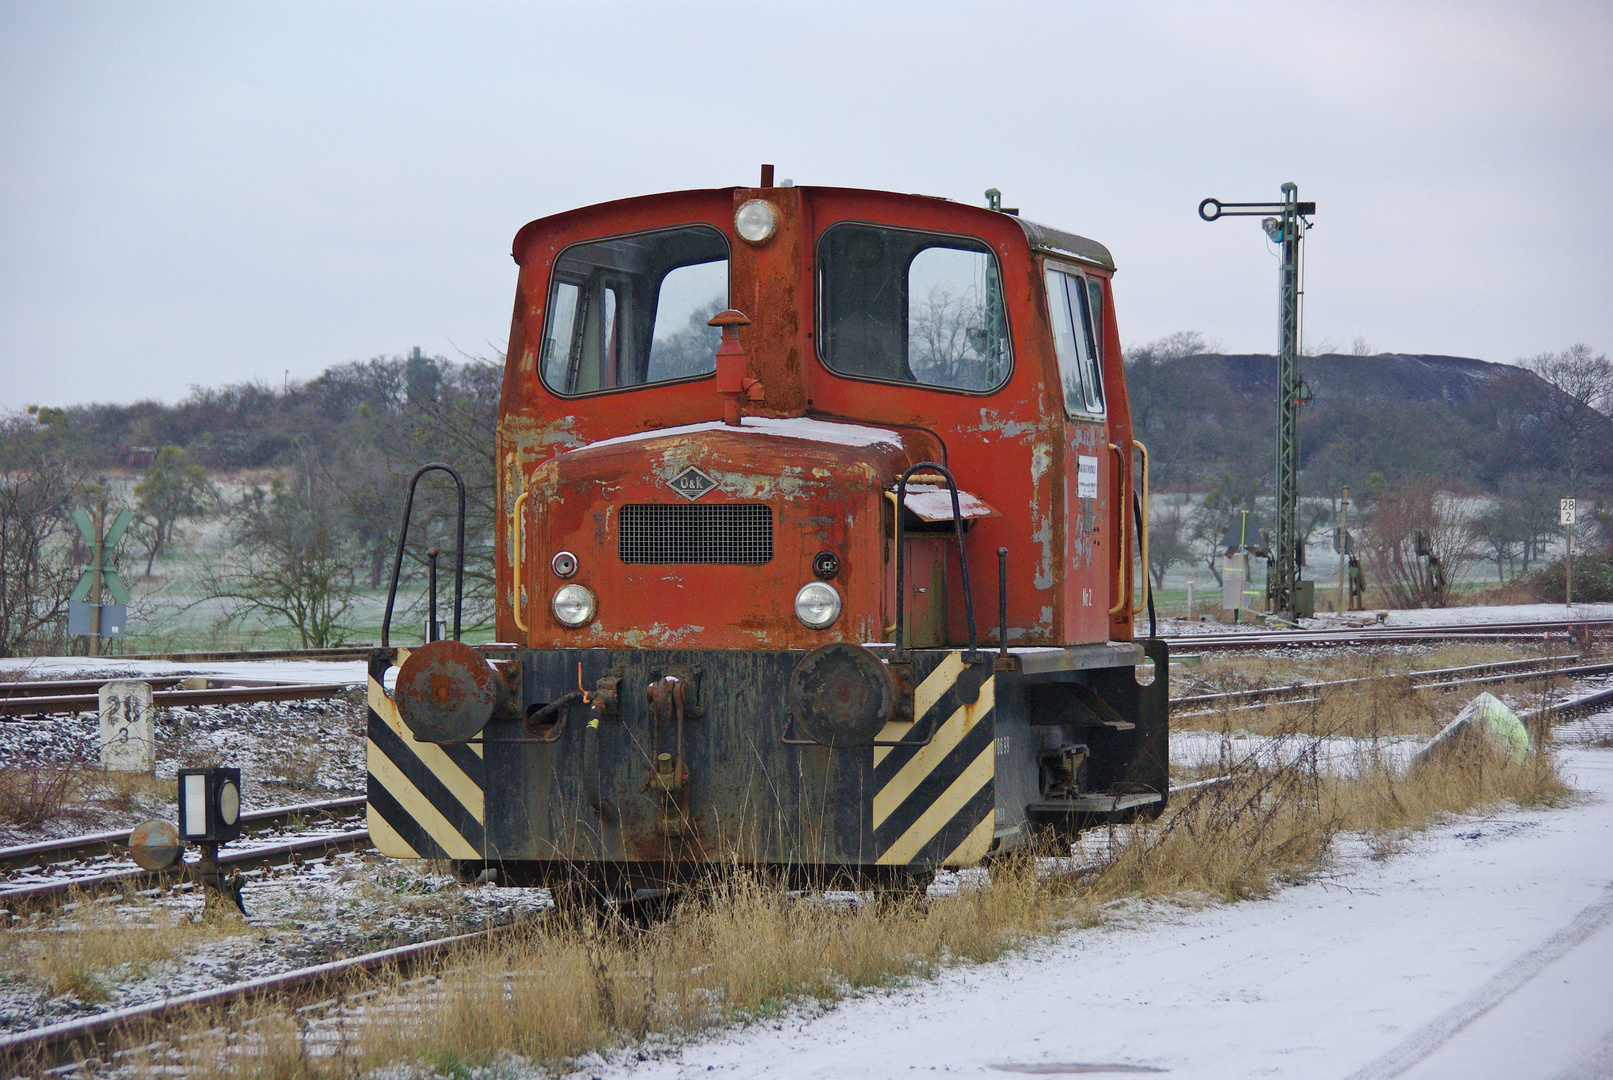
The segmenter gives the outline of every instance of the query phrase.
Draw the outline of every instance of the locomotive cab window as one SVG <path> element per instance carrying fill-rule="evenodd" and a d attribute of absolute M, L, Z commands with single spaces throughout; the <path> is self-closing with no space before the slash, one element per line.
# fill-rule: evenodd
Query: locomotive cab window
<path fill-rule="evenodd" d="M 1094 281 L 1090 290 L 1086 280 L 1079 274 L 1049 267 L 1046 271 L 1049 309 L 1066 412 L 1101 415 L 1104 409 L 1100 357 L 1094 326 L 1101 313 L 1102 286 Z"/>
<path fill-rule="evenodd" d="M 721 232 L 708 226 L 690 226 L 572 245 L 559 254 L 553 268 L 540 370 L 543 383 L 554 392 L 567 395 L 587 394 L 712 374 L 720 331 L 705 322 L 727 306 L 729 248 Z"/>
<path fill-rule="evenodd" d="M 832 371 L 847 376 L 978 392 L 994 391 L 1006 381 L 1011 369 L 1011 346 L 998 263 L 989 246 L 972 238 L 843 222 L 826 229 L 818 246 L 819 347 L 822 360 Z"/>

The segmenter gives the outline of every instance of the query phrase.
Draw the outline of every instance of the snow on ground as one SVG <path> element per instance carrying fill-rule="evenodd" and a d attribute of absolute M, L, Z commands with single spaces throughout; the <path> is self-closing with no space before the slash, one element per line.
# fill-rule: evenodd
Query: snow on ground
<path fill-rule="evenodd" d="M 1547 621 L 1569 619 L 1613 619 L 1613 604 L 1576 604 L 1571 607 L 1559 604 L 1503 605 L 1394 610 L 1386 611 L 1384 623 L 1377 622 L 1379 609 L 1343 614 L 1324 614 L 1312 619 L 1300 619 L 1302 628 L 1314 630 L 1337 630 L 1360 626 L 1414 627 Z M 1211 621 L 1190 621 L 1181 618 L 1163 617 L 1158 620 L 1161 636 L 1183 637 L 1199 634 L 1231 632 L 1256 632 L 1282 628 L 1267 626 L 1251 615 L 1247 620 L 1235 625 L 1226 625 Z"/>
<path fill-rule="evenodd" d="M 0 673 L 9 678 L 32 680 L 105 678 L 110 679 L 129 679 L 194 675 L 304 683 L 338 683 L 358 686 L 365 682 L 367 667 L 365 661 L 261 660 L 181 663 L 165 661 L 131 660 L 111 656 L 94 658 L 80 657 L 29 657 L 0 659 Z"/>
<path fill-rule="evenodd" d="M 1389 627 L 1545 621 L 1568 619 L 1613 619 L 1613 604 L 1576 604 L 1571 607 L 1559 604 L 1506 605 L 1394 610 L 1389 612 L 1387 623 Z"/>
<path fill-rule="evenodd" d="M 1381 764 L 1394 768 L 1404 767 L 1429 740 L 1421 735 L 1385 736 L 1372 739 L 1361 739 L 1345 736 L 1288 735 L 1271 737 L 1251 735 L 1243 732 L 1227 734 L 1210 731 L 1172 731 L 1170 735 L 1170 762 L 1173 769 L 1185 770 L 1210 766 L 1229 768 L 1242 763 L 1256 763 L 1265 768 L 1277 768 L 1309 757 L 1321 773 L 1353 776 L 1369 765 Z"/>
<path fill-rule="evenodd" d="M 1591 743 L 1613 731 L 1613 712 L 1562 730 L 1579 744 L 1562 749 L 1566 772 L 1588 795 L 1579 806 L 1462 819 L 1411 838 L 1404 853 L 1378 863 L 1359 844 L 1340 852 L 1333 873 L 1265 900 L 1195 909 L 1154 904 L 1107 928 L 1070 933 L 994 964 L 960 968 L 898 991 L 867 994 L 825 1014 L 765 1022 L 646 1061 L 598 1062 L 576 1075 L 638 1080 L 672 1077 L 858 1078 L 1165 1073 L 1175 1077 L 1433 1078 L 1605 1077 L 1613 1074 L 1613 753 Z"/>

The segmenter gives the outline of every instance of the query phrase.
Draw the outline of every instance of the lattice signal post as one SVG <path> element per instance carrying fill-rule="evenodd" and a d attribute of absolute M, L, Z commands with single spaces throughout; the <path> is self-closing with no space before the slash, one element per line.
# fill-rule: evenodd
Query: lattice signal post
<path fill-rule="evenodd" d="M 1231 203 L 1208 197 L 1199 204 L 1199 216 L 1209 222 L 1225 216 L 1263 216 L 1262 226 L 1271 242 L 1280 246 L 1278 410 L 1276 463 L 1277 533 L 1273 549 L 1273 567 L 1268 586 L 1271 610 L 1286 618 L 1314 613 L 1314 593 L 1299 581 L 1301 559 L 1297 514 L 1298 492 L 1298 443 L 1297 424 L 1300 406 L 1312 397 L 1299 372 L 1301 273 L 1301 243 L 1317 204 L 1299 201 L 1296 184 L 1283 183 L 1281 203 Z"/>

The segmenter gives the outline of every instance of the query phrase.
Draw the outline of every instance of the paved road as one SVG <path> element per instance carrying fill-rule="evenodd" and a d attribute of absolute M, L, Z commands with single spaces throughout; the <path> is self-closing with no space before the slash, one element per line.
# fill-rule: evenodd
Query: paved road
<path fill-rule="evenodd" d="M 690 1077 L 849 1078 L 939 1075 L 982 1077 L 1164 1074 L 1175 1077 L 1489 1078 L 1563 1080 L 1613 1076 L 1613 750 L 1574 750 L 1567 768 L 1591 797 L 1570 809 L 1511 813 L 1441 828 L 1415 838 L 1407 852 L 1382 863 L 1348 855 L 1333 879 L 1285 890 L 1273 899 L 1195 911 L 1175 908 L 1121 928 L 1077 933 L 996 965 L 954 972 L 909 990 L 868 996 L 817 1018 L 760 1025 L 688 1047 L 676 1056 L 604 1072 L 634 1078 Z"/>

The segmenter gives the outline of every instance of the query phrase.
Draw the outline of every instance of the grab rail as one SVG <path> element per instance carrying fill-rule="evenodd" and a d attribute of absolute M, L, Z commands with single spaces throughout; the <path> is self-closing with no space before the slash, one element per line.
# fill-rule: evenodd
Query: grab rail
<path fill-rule="evenodd" d="M 1116 600 L 1107 613 L 1113 617 L 1126 608 L 1130 600 L 1128 543 L 1126 518 L 1128 486 L 1127 479 L 1129 471 L 1127 462 L 1120 446 L 1114 443 L 1108 443 L 1109 448 L 1117 460 L 1118 480 L 1119 488 L 1116 503 L 1118 517 L 1117 528 L 1118 543 L 1117 562 Z"/>
<path fill-rule="evenodd" d="M 944 466 L 934 462 L 924 461 L 909 467 L 898 480 L 896 498 L 896 621 L 893 639 L 897 656 L 904 655 L 904 617 L 905 599 L 904 576 L 905 522 L 905 496 L 908 480 L 913 474 L 922 470 L 933 470 L 945 479 L 951 496 L 956 541 L 958 546 L 969 641 L 969 651 L 965 661 L 972 664 L 978 660 L 978 643 L 963 528 L 963 520 L 957 486 L 951 472 Z"/>
<path fill-rule="evenodd" d="M 523 490 L 516 500 L 512 513 L 511 535 L 512 587 L 512 609 L 516 627 L 526 633 L 529 629 L 524 617 L 524 606 L 521 599 L 524 586 L 523 579 L 523 547 L 522 540 L 523 526 L 522 509 L 531 492 Z"/>
<path fill-rule="evenodd" d="M 412 503 L 419 480 L 426 472 L 439 471 L 448 473 L 456 484 L 458 496 L 453 638 L 459 641 L 461 631 L 466 509 L 466 489 L 462 477 L 453 467 L 441 462 L 433 462 L 422 466 L 415 471 L 409 483 L 381 633 L 381 647 L 388 647 L 390 629 L 412 510 Z"/>

